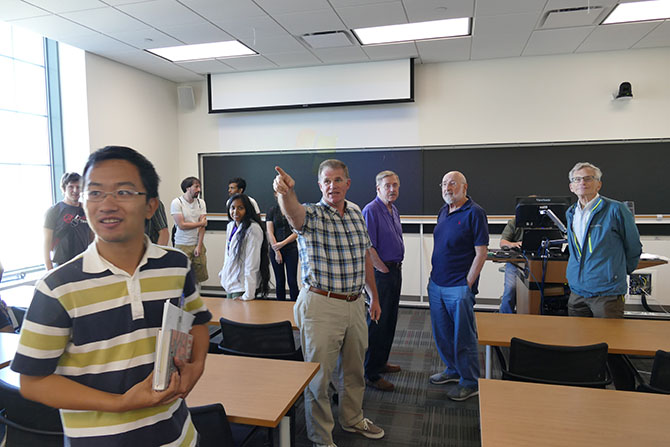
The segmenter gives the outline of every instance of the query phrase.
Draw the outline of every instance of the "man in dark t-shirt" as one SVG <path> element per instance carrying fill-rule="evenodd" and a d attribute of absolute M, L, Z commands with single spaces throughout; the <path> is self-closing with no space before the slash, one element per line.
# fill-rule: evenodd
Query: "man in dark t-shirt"
<path fill-rule="evenodd" d="M 51 270 L 55 266 L 65 263 L 86 249 L 93 238 L 83 209 L 79 201 L 80 191 L 80 175 L 74 172 L 62 174 L 61 187 L 65 198 L 53 206 L 46 212 L 44 228 L 44 259 L 47 270 Z"/>

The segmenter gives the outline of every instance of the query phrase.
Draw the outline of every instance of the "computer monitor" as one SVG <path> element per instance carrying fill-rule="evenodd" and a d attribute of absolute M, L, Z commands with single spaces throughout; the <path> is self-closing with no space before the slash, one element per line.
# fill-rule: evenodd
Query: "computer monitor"
<path fill-rule="evenodd" d="M 542 211 L 550 209 L 565 226 L 567 222 L 565 215 L 567 210 L 572 202 L 571 197 L 541 196 L 530 196 L 528 197 L 517 197 L 517 202 L 515 214 L 517 228 L 532 229 L 558 229 L 557 225 L 553 222 L 549 215 L 543 213 Z"/>

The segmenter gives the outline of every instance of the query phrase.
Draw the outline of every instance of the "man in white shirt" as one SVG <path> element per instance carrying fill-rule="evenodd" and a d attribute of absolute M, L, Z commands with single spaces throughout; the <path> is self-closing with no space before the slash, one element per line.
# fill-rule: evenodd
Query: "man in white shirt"
<path fill-rule="evenodd" d="M 247 186 L 245 179 L 241 178 L 234 178 L 229 180 L 228 189 L 229 198 L 236 194 L 246 194 L 254 208 L 257 213 L 260 217 L 261 211 L 258 204 L 254 198 L 245 193 Z"/>
<path fill-rule="evenodd" d="M 206 251 L 203 241 L 207 222 L 205 201 L 198 198 L 201 191 L 201 183 L 197 177 L 186 177 L 181 184 L 181 188 L 184 194 L 174 199 L 171 204 L 171 214 L 177 227 L 175 235 L 175 247 L 183 251 L 190 258 L 198 282 L 202 283 L 208 279 Z"/>

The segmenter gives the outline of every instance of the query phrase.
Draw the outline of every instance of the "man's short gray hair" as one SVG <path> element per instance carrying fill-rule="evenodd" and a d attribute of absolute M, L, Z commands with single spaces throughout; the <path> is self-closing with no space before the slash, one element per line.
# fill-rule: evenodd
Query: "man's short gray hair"
<path fill-rule="evenodd" d="M 588 162 L 579 162 L 569 171 L 569 180 L 572 181 L 573 175 L 575 172 L 585 168 L 589 168 L 594 170 L 596 180 L 600 181 L 602 176 L 602 171 L 596 166 Z"/>
<path fill-rule="evenodd" d="M 320 179 L 321 174 L 323 170 L 327 168 L 336 169 L 343 169 L 344 173 L 346 179 L 349 179 L 349 172 L 346 164 L 339 160 L 335 159 L 327 159 L 322 162 L 319 166 L 318 171 L 318 178 Z"/>
<path fill-rule="evenodd" d="M 384 178 L 391 176 L 395 176 L 398 180 L 399 183 L 399 176 L 394 172 L 390 170 L 385 170 L 383 171 L 382 171 L 376 175 L 376 185 L 379 186 Z"/>

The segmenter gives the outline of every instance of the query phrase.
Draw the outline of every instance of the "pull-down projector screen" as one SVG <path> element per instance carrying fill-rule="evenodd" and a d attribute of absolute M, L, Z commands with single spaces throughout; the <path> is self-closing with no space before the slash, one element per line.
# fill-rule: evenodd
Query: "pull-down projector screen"
<path fill-rule="evenodd" d="M 247 72 L 214 74 L 208 75 L 209 113 L 214 113 L 331 106 L 408 102 L 413 102 L 413 64 L 411 59 L 406 60 L 384 61 Z"/>

